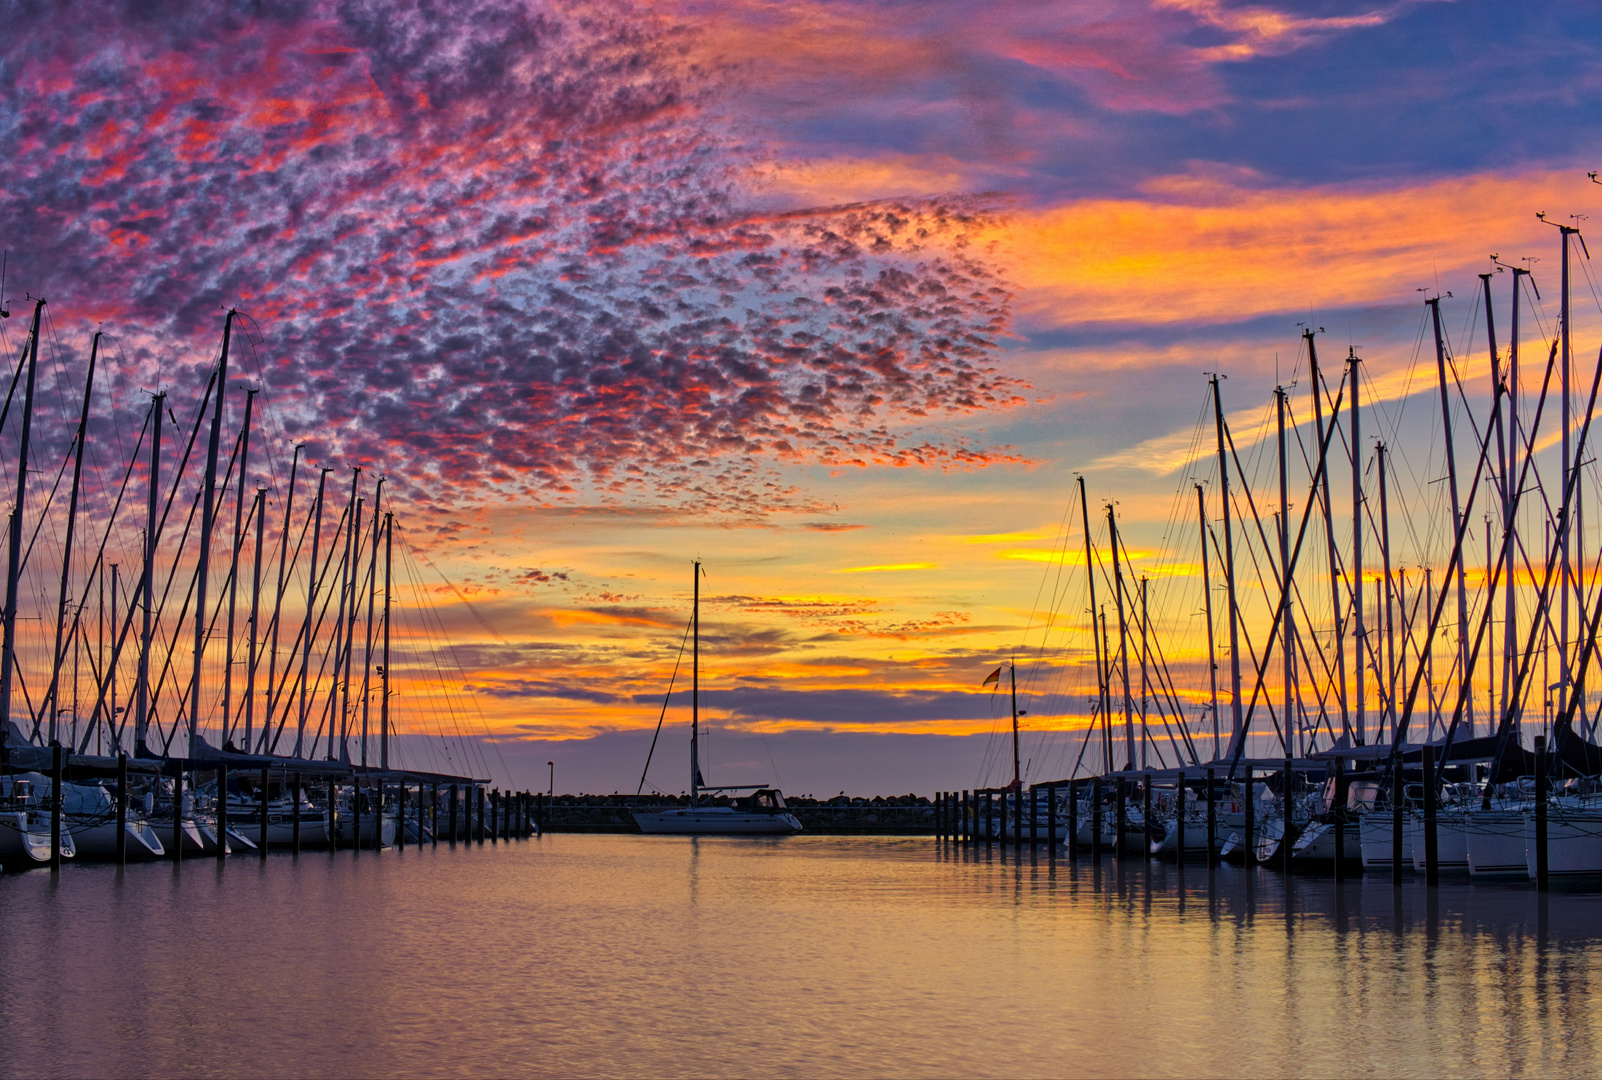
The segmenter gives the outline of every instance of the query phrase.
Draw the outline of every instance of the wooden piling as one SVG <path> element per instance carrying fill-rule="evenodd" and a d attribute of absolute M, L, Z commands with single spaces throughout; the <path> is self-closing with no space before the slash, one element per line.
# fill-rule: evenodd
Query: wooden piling
<path fill-rule="evenodd" d="M 1015 850 L 1021 850 L 1023 843 L 1022 817 L 1023 813 L 1023 793 L 1021 787 L 1012 792 L 1013 828 L 1013 838 Z"/>
<path fill-rule="evenodd" d="M 374 787 L 373 819 L 374 823 L 374 839 L 373 850 L 378 851 L 382 849 L 382 824 L 385 807 L 385 787 L 381 776 Z"/>
<path fill-rule="evenodd" d="M 1334 833 L 1334 876 L 1337 882 L 1345 879 L 1345 816 L 1346 788 L 1344 774 L 1344 761 L 1338 757 L 1334 763 L 1334 776 L 1335 780 L 1333 805 L 1327 809 L 1332 818 Z"/>
<path fill-rule="evenodd" d="M 397 849 L 403 852 L 405 848 L 406 812 L 406 784 L 403 776 L 398 786 L 397 811 L 398 816 L 397 835 Z M 419 811 L 419 819 L 421 823 L 421 815 Z"/>
<path fill-rule="evenodd" d="M 1099 861 L 1102 851 L 1103 801 L 1102 796 L 1103 792 L 1102 779 L 1098 777 L 1092 782 L 1092 806 L 1091 810 L 1092 824 L 1092 852 L 1093 858 Z"/>
<path fill-rule="evenodd" d="M 1030 799 L 1029 812 L 1030 816 L 1029 831 L 1030 844 L 1032 846 L 1038 843 L 1039 792 L 1038 787 L 1031 786 L 1030 791 Z"/>
<path fill-rule="evenodd" d="M 1393 883 L 1399 885 L 1401 881 L 1403 869 L 1404 824 L 1403 809 L 1403 761 L 1399 751 L 1395 758 L 1392 777 L 1392 871 Z"/>
<path fill-rule="evenodd" d="M 477 843 L 483 845 L 485 838 L 486 789 L 482 786 L 477 786 Z"/>
<path fill-rule="evenodd" d="M 1185 775 L 1182 771 L 1177 774 L 1174 806 L 1176 837 L 1176 863 L 1182 863 L 1185 857 Z"/>
<path fill-rule="evenodd" d="M 429 816 L 430 826 L 431 848 L 437 848 L 438 839 L 439 797 L 439 786 L 437 782 L 430 785 Z"/>
<path fill-rule="evenodd" d="M 1434 747 L 1426 743 L 1422 748 L 1423 812 L 1424 849 L 1426 877 L 1426 885 L 1430 887 L 1439 886 L 1438 845 L 1435 787 L 1435 766 Z"/>
<path fill-rule="evenodd" d="M 1538 734 L 1535 738 L 1535 839 L 1536 884 L 1539 891 L 1544 892 L 1549 891 L 1548 806 L 1548 754 L 1546 737 Z"/>
<path fill-rule="evenodd" d="M 216 858 L 223 859 L 228 855 L 228 823 L 226 790 L 227 792 L 227 765 L 218 765 L 216 771 L 215 825 L 216 835 Z"/>
<path fill-rule="evenodd" d="M 50 841 L 51 845 L 49 865 L 52 871 L 59 871 L 61 864 L 61 851 L 62 815 L 64 803 L 64 758 L 63 747 L 58 744 L 52 747 L 52 792 Z"/>
<path fill-rule="evenodd" d="M 353 851 L 359 855 L 362 841 L 362 794 L 359 777 L 352 776 L 352 796 L 351 801 L 352 809 L 353 843 Z"/>
<path fill-rule="evenodd" d="M 457 784 L 450 784 L 449 789 L 449 810 L 448 814 L 449 820 L 449 842 L 454 848 L 457 837 L 458 815 L 458 788 Z"/>
<path fill-rule="evenodd" d="M 265 859 L 268 851 L 268 832 L 269 800 L 268 794 L 269 784 L 269 770 L 266 766 L 261 769 L 261 783 L 259 795 L 260 824 L 258 850 L 259 858 Z"/>
<path fill-rule="evenodd" d="M 1210 865 L 1216 857 L 1217 851 L 1216 776 L 1216 770 L 1210 767 L 1206 772 L 1207 794 L 1207 859 Z"/>
<path fill-rule="evenodd" d="M 1288 753 L 1284 760 L 1284 766 L 1282 786 L 1282 837 L 1280 845 L 1281 862 L 1283 870 L 1287 875 L 1291 872 L 1293 840 L 1293 796 L 1294 782 L 1293 759 Z"/>
<path fill-rule="evenodd" d="M 172 857 L 175 862 L 181 862 L 184 836 L 182 820 L 183 804 L 183 772 L 181 768 L 175 771 L 173 790 L 173 827 L 172 838 L 173 848 Z"/>
<path fill-rule="evenodd" d="M 118 752 L 117 792 L 117 817 L 115 858 L 118 865 L 124 865 L 126 860 L 126 843 L 129 792 L 127 754 Z"/>
<path fill-rule="evenodd" d="M 1127 795 L 1125 778 L 1121 777 L 1116 780 L 1115 795 L 1116 800 L 1115 815 L 1115 834 L 1113 848 L 1114 858 L 1122 858 L 1125 852 L 1127 824 Z"/>
<path fill-rule="evenodd" d="M 1143 834 L 1144 838 L 1143 855 L 1146 859 L 1150 860 L 1153 840 L 1154 824 L 1152 810 L 1152 773 L 1148 771 L 1143 774 L 1142 784 L 1143 788 Z"/>
<path fill-rule="evenodd" d="M 291 847 L 292 855 L 296 856 L 300 853 L 301 839 L 301 776 L 298 772 L 292 775 L 292 787 L 290 799 L 292 810 L 292 838 Z"/>
<path fill-rule="evenodd" d="M 1244 864 L 1249 867 L 1256 863 L 1255 833 L 1255 812 L 1256 806 L 1254 768 L 1248 765 L 1244 772 L 1244 784 L 1245 796 L 1243 802 L 1244 821 L 1243 825 L 1244 835 L 1243 852 Z"/>
<path fill-rule="evenodd" d="M 329 779 L 327 783 L 327 833 L 329 850 L 331 854 L 337 850 L 336 811 L 336 783 L 334 779 Z"/>
<path fill-rule="evenodd" d="M 1056 816 L 1056 784 L 1050 784 L 1047 788 L 1047 837 L 1048 849 L 1054 853 L 1057 841 Z"/>

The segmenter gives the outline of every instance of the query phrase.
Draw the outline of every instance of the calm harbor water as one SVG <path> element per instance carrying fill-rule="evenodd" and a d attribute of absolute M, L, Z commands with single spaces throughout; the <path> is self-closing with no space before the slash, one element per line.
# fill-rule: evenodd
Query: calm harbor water
<path fill-rule="evenodd" d="M 495 846 L 251 858 L 109 868 L 81 867 L 0 877 L 0 1009 L 5 1035 L 0 1075 L 453 1076 L 837 1076 L 1598 1075 L 1602 1067 L 1594 991 L 1602 988 L 1602 895 L 1556 893 L 1544 902 L 1529 888 L 1448 883 L 1435 892 L 1377 877 L 1347 883 L 1223 867 L 1071 863 L 997 851 L 963 852 L 923 839 L 804 837 L 776 840 L 559 835 Z"/>

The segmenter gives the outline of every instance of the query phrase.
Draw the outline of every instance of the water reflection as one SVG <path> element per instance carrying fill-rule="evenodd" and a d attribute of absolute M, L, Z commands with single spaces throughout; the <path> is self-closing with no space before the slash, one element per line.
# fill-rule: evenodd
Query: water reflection
<path fill-rule="evenodd" d="M 1240 867 L 1053 858 L 1045 852 L 874 838 L 705 839 L 558 835 L 535 841 L 325 858 L 279 856 L 0 877 L 0 1011 L 7 1035 L 0 1075 L 208 1074 L 253 1075 L 850 1075 L 1595 1074 L 1601 1064 L 1588 1009 L 1597 981 L 1602 897 L 1446 881 L 1436 890 L 1383 877 L 1336 881 Z"/>

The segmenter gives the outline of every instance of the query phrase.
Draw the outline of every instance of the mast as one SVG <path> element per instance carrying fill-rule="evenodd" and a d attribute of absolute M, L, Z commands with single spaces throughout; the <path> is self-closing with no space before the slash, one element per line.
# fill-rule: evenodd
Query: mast
<path fill-rule="evenodd" d="M 1110 704 L 1110 692 L 1109 681 L 1104 665 L 1103 639 L 1097 634 L 1096 625 L 1098 607 L 1095 580 L 1095 567 L 1088 515 L 1088 504 L 1083 474 L 1077 476 L 1081 505 L 1085 550 L 1085 554 L 1091 618 L 1091 634 L 1096 663 L 1098 684 L 1098 706 L 1105 721 Z M 1110 759 L 1107 771 L 1110 771 Z"/>
<path fill-rule="evenodd" d="M 1119 541 L 1113 505 L 1109 503 L 1106 508 L 1110 528 L 1116 605 L 1120 635 L 1119 655 L 1121 659 L 1127 756 L 1126 768 L 1134 769 L 1135 747 L 1129 667 L 1126 615 L 1123 604 L 1124 592 L 1122 582 Z"/>
<path fill-rule="evenodd" d="M 284 518 L 280 539 L 279 563 L 273 613 L 271 617 L 271 638 L 268 652 L 269 670 L 264 696 L 270 701 L 276 681 L 276 665 L 281 609 L 285 588 L 285 575 L 288 543 L 299 459 L 305 444 L 297 444 L 293 451 Z M 270 715 L 264 723 L 261 750 L 266 751 L 268 734 L 272 727 Z"/>
<path fill-rule="evenodd" d="M 120 740 L 117 736 L 118 730 L 116 726 L 117 708 L 116 685 L 116 664 L 108 665 L 107 676 L 110 686 L 109 711 L 110 721 L 107 725 L 108 733 L 113 736 L 113 750 L 120 746 Z M 117 622 L 118 579 L 119 564 L 113 563 L 110 565 L 111 575 L 111 623 L 114 633 Z M 104 631 L 102 627 L 101 635 L 102 639 L 101 646 L 96 655 L 103 657 L 104 651 Z M 100 578 L 100 582 L 103 596 L 104 578 Z"/>
<path fill-rule="evenodd" d="M 1147 765 L 1149 738 L 1148 716 L 1150 684 L 1149 675 L 1149 651 L 1147 621 L 1147 578 L 1143 575 L 1140 580 L 1140 622 L 1141 652 L 1140 656 L 1141 682 L 1140 717 L 1141 722 L 1140 751 L 1141 768 L 1145 769 Z"/>
<path fill-rule="evenodd" d="M 369 709 L 369 691 L 373 649 L 373 630 L 375 603 L 378 544 L 381 534 L 381 520 L 379 514 L 382 490 L 386 478 L 381 476 L 377 481 L 372 515 L 373 529 L 368 577 L 369 591 L 366 619 L 366 640 L 362 686 L 362 764 L 366 766 L 367 756 Z"/>
<path fill-rule="evenodd" d="M 255 519 L 256 539 L 252 571 L 251 604 L 248 623 L 249 629 L 247 656 L 244 727 L 244 744 L 248 752 L 252 744 L 255 676 L 258 662 L 258 638 L 262 564 L 264 549 L 264 520 L 266 488 L 258 487 L 252 512 Z M 264 728 L 271 727 L 270 723 L 264 723 Z"/>
<path fill-rule="evenodd" d="M 224 406 L 232 322 L 236 313 L 231 308 L 226 315 L 222 346 L 216 382 L 217 388 L 203 480 L 202 515 L 196 582 L 194 653 L 188 723 L 189 733 L 189 758 L 197 757 L 198 748 L 203 659 L 206 629 L 207 593 L 210 549 L 214 527 L 216 475 Z"/>
<path fill-rule="evenodd" d="M 27 353 L 25 389 L 17 464 L 16 496 L 9 523 L 9 534 L 5 604 L 3 614 L 3 638 L 0 642 L 0 732 L 8 737 L 11 712 L 11 688 L 15 663 L 15 626 L 18 602 L 22 536 L 22 519 L 25 501 L 40 323 L 45 302 L 42 298 L 35 301 Z"/>
<path fill-rule="evenodd" d="M 1570 234 L 1579 230 L 1559 224 L 1561 243 L 1560 322 L 1561 421 L 1561 473 L 1564 491 L 1568 492 L 1568 480 L 1573 460 L 1570 443 L 1571 415 L 1571 327 Z M 1568 650 L 1570 637 L 1569 622 L 1569 592 L 1572 570 L 1569 529 L 1564 527 L 1558 534 L 1561 564 L 1559 593 L 1560 597 L 1559 685 L 1558 714 L 1566 711 L 1570 674 Z"/>
<path fill-rule="evenodd" d="M 392 592 L 391 587 L 393 512 L 386 512 L 384 518 L 384 583 L 383 628 L 381 677 L 380 734 L 380 765 L 386 772 L 389 767 L 389 722 L 391 619 Z"/>
<path fill-rule="evenodd" d="M 1210 590 L 1210 579 L 1208 565 L 1208 535 L 1203 487 L 1200 483 L 1195 483 L 1201 541 L 1201 562 L 1205 617 L 1207 625 L 1207 636 L 1210 688 L 1210 705 L 1214 746 L 1213 755 L 1216 760 L 1220 753 L 1220 731 L 1218 707 L 1218 678 L 1214 634 L 1214 623 Z"/>
<path fill-rule="evenodd" d="M 1431 310 L 1436 354 L 1449 487 L 1453 518 L 1454 533 L 1458 531 L 1462 518 L 1450 414 L 1444 343 L 1439 307 L 1440 297 L 1434 297 L 1426 301 Z M 1467 622 L 1468 618 L 1465 560 L 1459 558 L 1456 575 L 1459 677 L 1467 679 L 1469 670 Z M 1468 688 L 1465 719 L 1468 733 L 1472 738 L 1474 726 L 1473 693 L 1471 684 Z"/>
<path fill-rule="evenodd" d="M 45 706 L 49 719 L 49 741 L 53 744 L 58 741 L 57 729 L 59 677 L 63 661 L 62 641 L 65 625 L 69 594 L 71 558 L 89 411 L 101 332 L 97 330 L 93 336 L 81 412 L 75 440 L 73 474 L 70 489 L 69 506 L 63 546 L 51 680 L 45 698 Z M 33 733 L 37 737 L 39 724 L 36 719 Z"/>
<path fill-rule="evenodd" d="M 1294 710 L 1294 681 L 1292 631 L 1292 615 L 1290 603 L 1290 564 L 1288 506 L 1288 483 L 1285 426 L 1286 394 L 1283 387 L 1275 387 L 1276 405 L 1280 500 L 1279 535 L 1281 581 L 1279 618 L 1282 626 L 1283 678 L 1284 682 L 1282 740 L 1285 757 L 1291 757 L 1294 746 L 1292 727 L 1297 721 Z M 1290 794 L 1286 791 L 1285 798 L 1288 807 Z"/>
<path fill-rule="evenodd" d="M 358 571 L 363 534 L 362 515 L 365 508 L 365 496 L 356 500 L 355 515 L 349 537 L 350 553 L 350 564 L 348 576 L 348 587 L 349 599 L 343 656 L 342 703 L 341 713 L 343 746 L 346 761 L 348 758 L 348 733 L 354 718 L 354 712 L 350 702 L 350 686 L 354 647 L 354 634 L 359 612 L 359 600 L 360 578 Z"/>
<path fill-rule="evenodd" d="M 1011 684 L 1012 737 L 1014 766 L 1013 789 L 1015 793 L 1021 793 L 1020 745 L 1018 719 L 1016 680 L 1016 663 L 1014 658 L 1009 665 Z"/>
<path fill-rule="evenodd" d="M 1509 450 L 1506 428 L 1503 421 L 1502 396 L 1498 391 L 1503 379 L 1498 348 L 1490 283 L 1492 273 L 1479 274 L 1486 313 L 1487 337 L 1493 392 L 1493 409 L 1491 419 L 1497 429 L 1501 511 L 1504 530 L 1511 531 L 1511 479 L 1509 475 Z M 1491 685 L 1487 701 L 1487 709 L 1500 711 L 1495 691 L 1495 650 L 1491 647 L 1488 651 L 1493 659 L 1487 666 Z M 1486 581 L 1490 582 L 1492 573 L 1492 547 L 1489 515 L 1487 515 L 1487 546 Z M 1505 573 L 1512 567 L 1505 564 L 1503 577 L 1506 607 L 1510 609 L 1513 579 Z M 1512 628 L 1504 613 L 1503 648 L 1504 655 Z M 1506 695 L 1504 682 L 1503 708 Z"/>
<path fill-rule="evenodd" d="M 1328 468 L 1321 475 L 1322 514 L 1325 528 L 1331 593 L 1333 646 L 1336 669 L 1335 686 L 1341 717 L 1343 737 L 1348 745 L 1352 745 L 1352 733 L 1347 691 L 1345 648 L 1345 621 L 1343 617 L 1337 549 L 1333 527 Z M 1320 445 L 1324 444 L 1325 432 L 1323 417 L 1323 383 L 1317 360 L 1315 332 L 1310 329 L 1304 332 L 1308 348 L 1316 430 Z M 1338 418 L 1332 414 L 1329 421 L 1333 428 L 1337 423 Z"/>
<path fill-rule="evenodd" d="M 1352 603 L 1354 658 L 1353 673 L 1354 730 L 1358 746 L 1367 742 L 1366 721 L 1365 660 L 1366 636 L 1363 614 L 1362 579 L 1363 570 L 1362 549 L 1362 492 L 1360 424 L 1359 369 L 1360 358 L 1355 355 L 1355 348 L 1349 348 L 1350 383 L 1352 391 L 1350 451 L 1352 462 L 1352 497 L 1353 501 L 1352 570 L 1349 578 Z"/>
<path fill-rule="evenodd" d="M 1376 623 L 1383 621 L 1385 632 L 1385 648 L 1381 654 L 1386 666 L 1386 700 L 1385 709 L 1390 715 L 1393 732 L 1397 721 L 1396 698 L 1397 669 L 1394 630 L 1394 614 L 1390 534 L 1388 522 L 1387 445 L 1378 441 L 1376 448 L 1380 502 L 1382 571 L 1385 581 L 1383 593 L 1379 598 L 1383 607 L 1376 614 Z M 1381 725 L 1383 732 L 1383 711 Z"/>
<path fill-rule="evenodd" d="M 309 689 L 308 682 L 314 602 L 319 586 L 318 563 L 327 474 L 333 470 L 329 467 L 321 467 L 313 509 L 313 543 L 309 567 L 306 597 L 306 608 L 302 633 L 302 643 L 298 724 L 294 755 L 298 758 L 303 755 L 303 744 L 308 718 Z M 279 572 L 282 577 L 282 564 Z"/>
<path fill-rule="evenodd" d="M 238 474 L 236 480 L 236 502 L 230 570 L 222 710 L 222 729 L 224 741 L 230 736 L 230 714 L 232 698 L 232 675 L 239 560 L 242 545 L 241 538 L 253 403 L 258 390 L 247 388 L 247 398 L 241 440 Z M 247 734 L 245 746 L 249 749 L 249 739 Z M 252 641 L 251 652 L 255 649 Z"/>
<path fill-rule="evenodd" d="M 1520 276 L 1529 274 L 1528 270 L 1512 268 L 1512 295 L 1509 357 L 1507 377 L 1507 434 L 1510 447 L 1510 464 L 1518 458 L 1521 442 L 1518 400 L 1519 372 Z M 1501 715 L 1505 717 L 1510 709 L 1519 709 L 1518 703 L 1512 699 L 1512 685 L 1517 658 L 1515 586 L 1515 544 L 1504 542 L 1505 580 L 1504 664 Z M 1509 508 L 1504 526 L 1508 534 L 1516 534 L 1516 515 L 1513 510 L 1519 493 L 1511 482 L 1508 486 Z"/>
<path fill-rule="evenodd" d="M 691 754 L 691 806 L 697 805 L 701 783 L 698 748 L 699 682 L 699 583 L 702 573 L 700 560 L 693 561 L 693 598 L 692 621 L 693 640 L 692 663 L 692 731 Z"/>
<path fill-rule="evenodd" d="M 1109 688 L 1103 703 L 1102 715 L 1102 738 L 1105 772 L 1112 772 L 1114 767 L 1113 738 L 1111 730 L 1110 703 L 1110 690 L 1112 658 L 1106 615 L 1104 605 L 1099 613 L 1100 620 L 1102 653 L 1106 660 L 1106 668 L 1103 674 L 1103 685 Z"/>
<path fill-rule="evenodd" d="M 149 671 L 151 651 L 153 593 L 157 531 L 157 512 L 162 424 L 167 394 L 159 391 L 151 398 L 154 421 L 149 464 L 149 483 L 145 537 L 144 565 L 141 573 L 142 621 L 136 683 L 135 756 L 152 757 L 147 744 L 149 687 Z"/>
<path fill-rule="evenodd" d="M 1211 379 L 1215 411 L 1215 428 L 1219 466 L 1226 584 L 1231 662 L 1230 671 L 1230 684 L 1232 703 L 1232 733 L 1230 746 L 1232 754 L 1244 736 L 1241 694 L 1241 674 L 1239 644 L 1239 614 L 1237 602 L 1229 490 L 1229 469 L 1226 454 L 1220 387 L 1220 376 L 1214 374 Z"/>

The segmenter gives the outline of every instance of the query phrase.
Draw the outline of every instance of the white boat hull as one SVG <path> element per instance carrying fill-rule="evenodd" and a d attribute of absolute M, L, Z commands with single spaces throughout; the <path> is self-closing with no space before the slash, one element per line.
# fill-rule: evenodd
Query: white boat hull
<path fill-rule="evenodd" d="M 802 832 L 802 825 L 791 813 L 756 813 L 725 807 L 692 807 L 662 811 L 634 811 L 633 815 L 643 834 L 702 835 L 787 835 Z"/>
<path fill-rule="evenodd" d="M 17 869 L 48 865 L 51 860 L 49 813 L 23 811 L 0 812 L 0 866 Z M 71 834 L 63 827 L 59 852 L 64 860 L 75 857 L 76 849 Z"/>
<path fill-rule="evenodd" d="M 1469 870 L 1468 851 L 1469 822 L 1463 814 L 1437 815 L 1436 831 L 1437 867 L 1439 871 L 1465 871 Z M 1413 815 L 1404 823 L 1414 871 L 1422 872 L 1426 871 L 1425 827 L 1421 816 Z"/>
<path fill-rule="evenodd" d="M 78 859 L 100 861 L 116 859 L 117 829 L 115 821 L 106 822 L 97 820 L 90 823 L 73 823 L 68 820 Z M 131 818 L 125 824 L 124 858 L 133 861 L 165 857 L 166 852 L 155 832 L 145 821 Z"/>
<path fill-rule="evenodd" d="M 1510 810 L 1496 811 L 1477 812 L 1470 816 L 1467 834 L 1467 854 L 1470 876 L 1475 877 L 1523 877 L 1527 871 L 1524 813 Z"/>
<path fill-rule="evenodd" d="M 1360 849 L 1364 868 L 1385 869 L 1392 865 L 1393 837 L 1394 818 L 1390 811 L 1362 814 L 1359 825 Z M 1402 862 L 1411 866 L 1412 856 L 1412 845 L 1407 820 L 1404 815 Z"/>
<path fill-rule="evenodd" d="M 1548 874 L 1552 877 L 1602 876 L 1602 811 L 1570 811 L 1554 808 L 1547 815 L 1547 831 Z M 1531 881 L 1537 878 L 1536 855 L 1536 817 L 1532 812 L 1523 816 L 1526 851 L 1526 872 Z"/>

